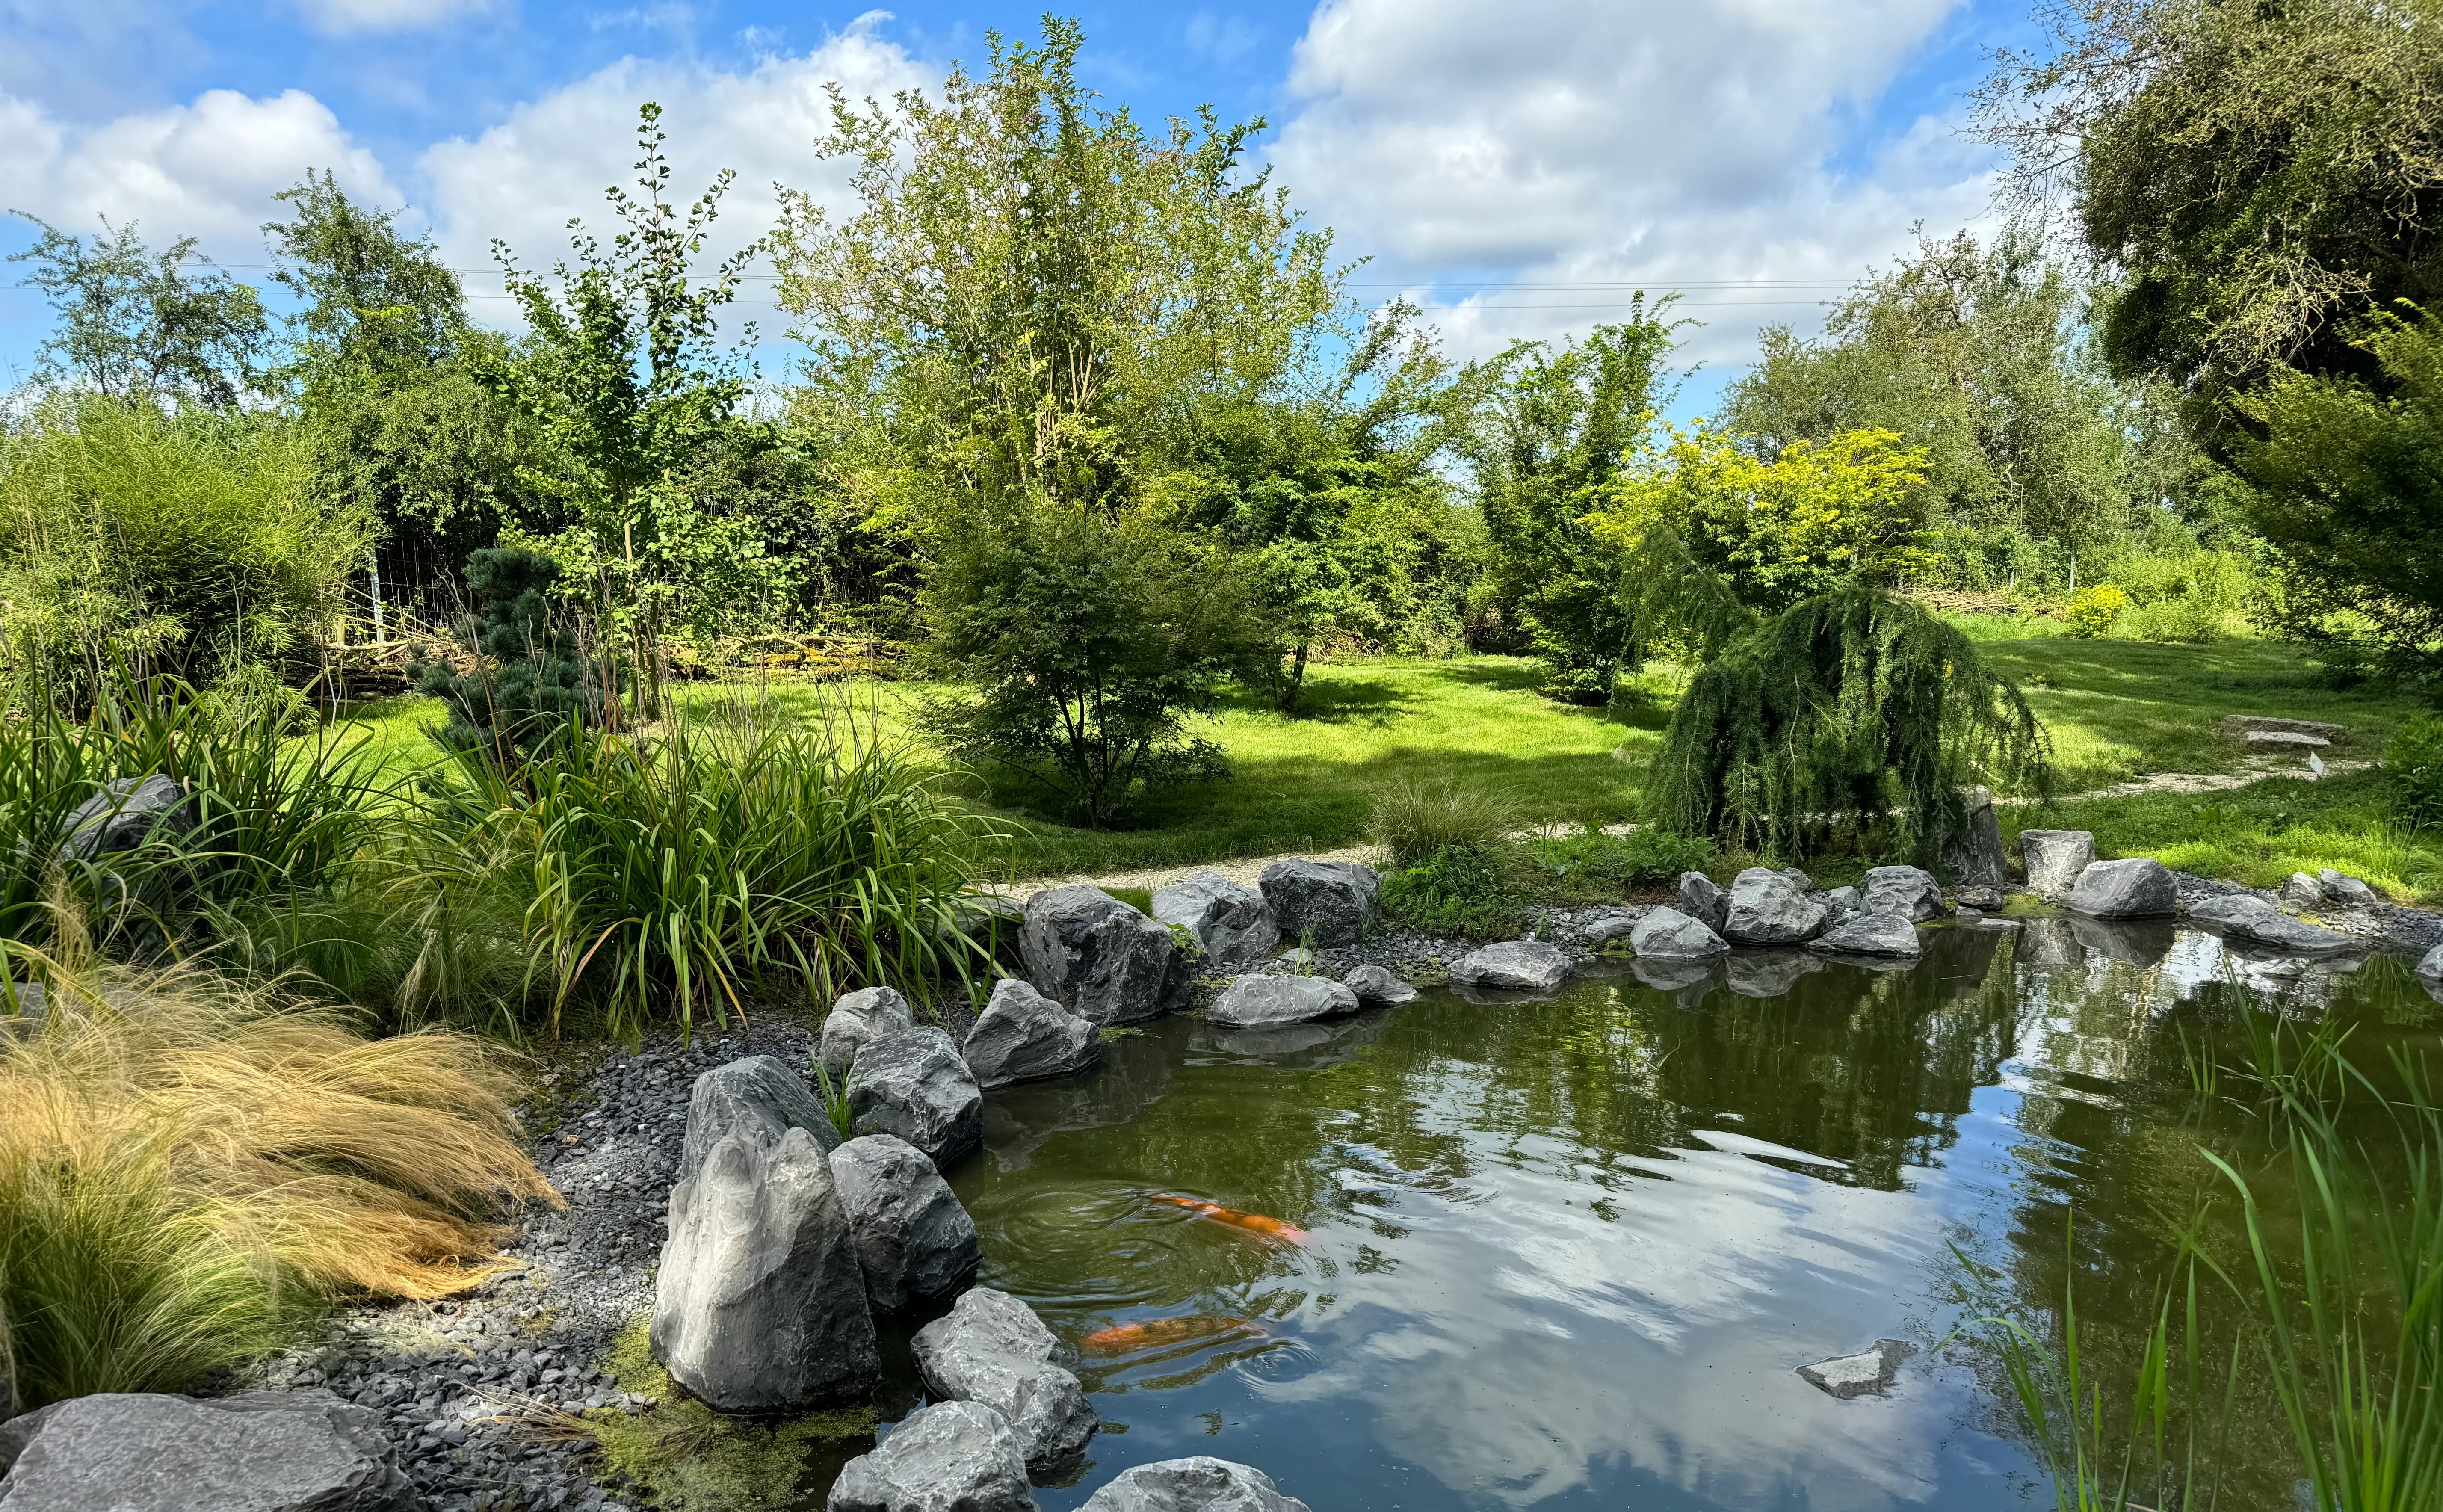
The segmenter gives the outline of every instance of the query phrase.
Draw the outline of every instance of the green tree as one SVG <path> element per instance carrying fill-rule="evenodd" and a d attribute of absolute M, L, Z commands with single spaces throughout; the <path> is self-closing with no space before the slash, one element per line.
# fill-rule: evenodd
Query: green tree
<path fill-rule="evenodd" d="M 184 238 L 156 253 L 148 249 L 134 225 L 110 227 L 87 241 L 16 211 L 43 230 L 37 245 L 9 259 L 33 265 L 23 284 L 45 294 L 58 316 L 59 327 L 42 347 L 36 380 L 72 384 L 117 400 L 190 404 L 228 412 L 263 386 L 268 345 L 268 322 L 255 290 L 222 274 L 196 252 L 196 238 Z M 200 264 L 208 270 L 191 275 L 188 264 Z"/>

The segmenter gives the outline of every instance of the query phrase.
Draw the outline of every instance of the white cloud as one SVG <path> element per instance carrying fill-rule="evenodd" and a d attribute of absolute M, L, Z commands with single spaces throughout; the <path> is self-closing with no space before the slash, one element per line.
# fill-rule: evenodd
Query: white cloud
<path fill-rule="evenodd" d="M 1525 284 L 1690 284 L 1687 312 L 1710 323 L 1687 351 L 1715 360 L 1747 353 L 1758 323 L 1815 318 L 1807 304 L 1762 308 L 1766 299 L 1811 300 L 1824 290 L 1697 287 L 1731 281 L 1846 280 L 1907 243 L 1912 220 L 1957 226 L 1987 204 L 1983 158 L 1960 147 L 1946 121 L 1925 120 L 1874 156 L 1862 176 L 1844 175 L 1836 162 L 1864 112 L 1956 0 L 1522 0 L 1494 8 L 1460 0 L 1324 0 L 1297 47 L 1288 87 L 1301 103 L 1276 144 L 1272 160 L 1312 213 L 1338 228 L 1345 249 L 1381 254 L 1380 272 L 1425 284 L 1457 268 Z M 1628 289 L 1515 289 L 1436 313 L 1456 350 L 1482 351 L 1515 336 L 1545 336 L 1620 317 Z"/>
<path fill-rule="evenodd" d="M 493 0 L 296 0 L 299 8 L 318 29 L 333 34 L 416 29 L 466 15 L 483 12 L 492 9 Z"/>

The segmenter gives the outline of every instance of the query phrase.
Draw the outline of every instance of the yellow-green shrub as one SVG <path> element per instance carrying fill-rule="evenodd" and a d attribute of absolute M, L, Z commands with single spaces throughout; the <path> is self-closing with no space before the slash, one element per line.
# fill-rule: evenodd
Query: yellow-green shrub
<path fill-rule="evenodd" d="M 2104 583 L 2088 586 L 2072 595 L 2064 612 L 2071 635 L 2084 638 L 2100 638 L 2107 635 L 2129 603 L 2129 596 L 2116 584 Z"/>

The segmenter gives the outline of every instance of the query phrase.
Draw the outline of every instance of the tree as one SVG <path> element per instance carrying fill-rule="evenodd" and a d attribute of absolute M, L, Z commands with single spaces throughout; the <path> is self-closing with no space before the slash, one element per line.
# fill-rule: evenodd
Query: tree
<path fill-rule="evenodd" d="M 41 349 L 38 381 L 71 383 L 116 400 L 194 405 L 218 411 L 230 411 L 263 383 L 268 328 L 262 304 L 252 288 L 214 269 L 191 276 L 187 263 L 211 264 L 195 252 L 196 238 L 183 238 L 157 253 L 150 252 L 134 226 L 110 227 L 87 242 L 20 212 L 14 212 L 42 229 L 37 245 L 9 259 L 34 265 L 24 284 L 46 294 L 59 317 L 59 328 Z"/>
<path fill-rule="evenodd" d="M 538 748 L 566 731 L 572 720 L 597 725 L 608 702 L 602 668 L 586 655 L 566 621 L 565 604 L 556 603 L 552 592 L 560 569 L 550 558 L 521 549 L 479 548 L 468 559 L 467 582 L 473 608 L 455 627 L 462 649 L 474 662 L 464 673 L 443 660 L 414 666 L 417 691 L 445 701 L 450 715 L 439 740 L 451 748 L 475 753 L 504 770 L 515 770 Z"/>

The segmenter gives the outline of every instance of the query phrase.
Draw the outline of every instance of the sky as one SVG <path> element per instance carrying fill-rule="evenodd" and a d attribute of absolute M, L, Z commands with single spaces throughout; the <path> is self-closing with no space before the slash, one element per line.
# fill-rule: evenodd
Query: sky
<path fill-rule="evenodd" d="M 1683 415 L 1699 413 L 1754 357 L 1761 325 L 1819 326 L 1825 301 L 1929 231 L 1991 229 L 1993 157 L 1960 130 L 1990 48 L 2028 40 L 2024 0 L 1269 0 L 1231 6 L 1069 4 L 1088 36 L 1080 74 L 1109 101 L 1158 118 L 1211 105 L 1226 120 L 1265 119 L 1258 153 L 1312 223 L 1332 229 L 1359 300 L 1415 299 L 1461 359 L 1623 318 L 1634 290 L 1681 292 Z M 571 216 L 605 225 L 604 187 L 629 176 L 638 102 L 661 102 L 679 190 L 736 169 L 714 249 L 741 244 L 770 224 L 776 180 L 838 203 L 845 174 L 815 154 L 830 82 L 858 96 L 936 87 L 952 63 L 981 60 L 988 29 L 1032 39 L 1039 13 L 959 0 L 920 0 L 888 9 L 725 0 L 0 0 L 0 205 L 76 231 L 132 222 L 156 246 L 188 235 L 236 277 L 264 282 L 272 196 L 313 167 L 432 234 L 467 281 L 478 319 L 508 321 L 489 251 L 495 239 L 545 266 L 566 246 Z M 0 385 L 28 377 L 51 312 L 0 266 Z M 790 361 L 778 310 L 747 305 L 766 325 L 765 373 Z M 30 246 L 36 229 L 15 216 L 0 223 L 0 255 Z"/>

